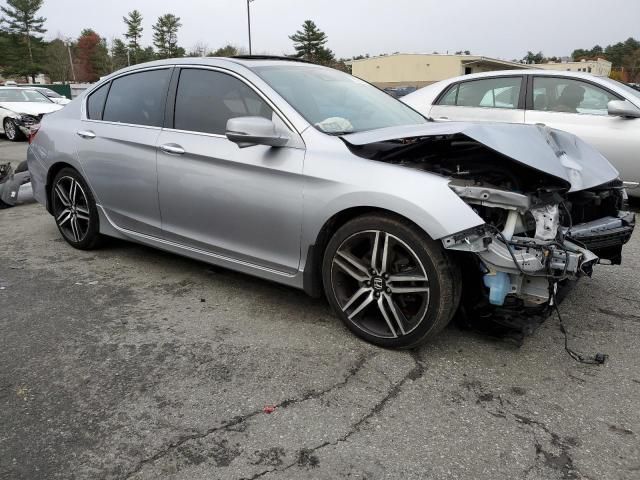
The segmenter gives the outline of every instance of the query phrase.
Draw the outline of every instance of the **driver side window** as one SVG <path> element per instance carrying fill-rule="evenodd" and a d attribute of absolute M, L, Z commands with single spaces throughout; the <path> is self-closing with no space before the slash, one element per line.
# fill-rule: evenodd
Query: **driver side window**
<path fill-rule="evenodd" d="M 174 128 L 178 130 L 225 135 L 227 121 L 232 118 L 248 116 L 260 116 L 271 120 L 273 112 L 269 106 L 250 88 L 245 83 L 230 75 L 212 70 L 194 69 L 185 68 L 181 72 L 176 97 L 174 119 Z"/>
<path fill-rule="evenodd" d="M 554 112 L 602 115 L 608 115 L 608 103 L 613 100 L 618 100 L 618 97 L 590 83 L 567 78 L 553 77 L 535 77 L 533 83 L 533 110 Z"/>

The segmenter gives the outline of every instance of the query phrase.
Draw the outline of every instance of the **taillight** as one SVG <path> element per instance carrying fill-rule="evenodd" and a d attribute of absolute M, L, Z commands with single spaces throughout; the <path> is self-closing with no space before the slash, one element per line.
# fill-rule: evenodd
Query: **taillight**
<path fill-rule="evenodd" d="M 35 138 L 40 128 L 40 124 L 39 123 L 31 126 L 29 131 L 28 140 L 29 144 L 31 144 Z"/>

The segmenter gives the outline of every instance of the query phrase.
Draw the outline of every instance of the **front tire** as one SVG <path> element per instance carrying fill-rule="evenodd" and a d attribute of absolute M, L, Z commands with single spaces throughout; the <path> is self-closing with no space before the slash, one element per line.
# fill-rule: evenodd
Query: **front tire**
<path fill-rule="evenodd" d="M 99 218 L 95 200 L 86 182 L 78 172 L 71 168 L 64 168 L 56 176 L 52 184 L 50 200 L 55 221 L 58 228 L 65 241 L 75 248 L 82 250 L 91 250 L 98 246 L 102 238 L 99 232 Z"/>
<path fill-rule="evenodd" d="M 3 126 L 5 134 L 8 140 L 15 142 L 20 141 L 24 139 L 24 135 L 17 125 L 13 119 L 9 118 L 5 118 L 3 122 Z"/>
<path fill-rule="evenodd" d="M 440 244 L 432 240 L 416 226 L 406 220 L 389 215 L 366 215 L 348 222 L 337 231 L 328 243 L 323 260 L 323 282 L 326 296 L 335 313 L 353 333 L 371 343 L 388 348 L 413 348 L 435 335 L 449 323 L 458 306 L 460 294 L 458 267 L 448 258 Z"/>

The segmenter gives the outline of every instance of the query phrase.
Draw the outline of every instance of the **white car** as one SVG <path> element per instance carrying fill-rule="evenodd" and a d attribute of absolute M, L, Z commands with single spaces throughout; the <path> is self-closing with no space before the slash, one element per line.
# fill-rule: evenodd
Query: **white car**
<path fill-rule="evenodd" d="M 640 92 L 626 85 L 608 78 L 598 77 L 585 73 L 538 70 L 513 70 L 474 74 L 452 78 L 428 86 L 404 97 L 402 101 L 435 121 L 473 121 L 541 124 L 575 134 L 594 146 L 616 167 L 630 187 L 640 180 Z M 628 195 L 640 197 L 640 188 L 628 188 Z"/>
<path fill-rule="evenodd" d="M 44 115 L 59 110 L 64 106 L 55 103 L 44 95 L 34 90 L 30 89 L 14 87 L 0 87 L 0 123 L 2 131 L 9 140 L 14 141 L 18 141 L 23 139 L 29 135 L 32 126 L 38 124 Z"/>
<path fill-rule="evenodd" d="M 38 87 L 35 86 L 31 87 L 26 87 L 30 89 L 34 90 L 44 95 L 52 101 L 57 104 L 61 105 L 65 105 L 71 102 L 71 100 L 65 96 L 60 94 L 52 89 L 44 87 Z"/>

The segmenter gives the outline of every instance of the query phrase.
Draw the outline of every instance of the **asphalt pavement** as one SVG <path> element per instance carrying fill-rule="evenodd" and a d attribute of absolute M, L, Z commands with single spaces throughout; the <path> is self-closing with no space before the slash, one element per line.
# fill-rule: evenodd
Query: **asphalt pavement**
<path fill-rule="evenodd" d="M 552 317 L 520 346 L 450 326 L 437 339 L 414 352 L 387 351 L 355 339 L 330 312 L 326 302 L 309 298 L 302 292 L 134 244 L 113 240 L 99 251 L 75 251 L 62 240 L 51 217 L 38 204 L 28 203 L 0 212 L 0 479 L 412 479 L 575 479 L 640 479 L 640 239 L 637 233 L 625 249 L 623 266 L 598 266 L 592 278 L 581 281 L 561 306 L 571 347 L 587 354 L 602 352 L 610 356 L 604 366 L 579 365 L 565 353 L 557 318 Z M 0 141 L 0 161 L 23 159 L 26 145 Z"/>

